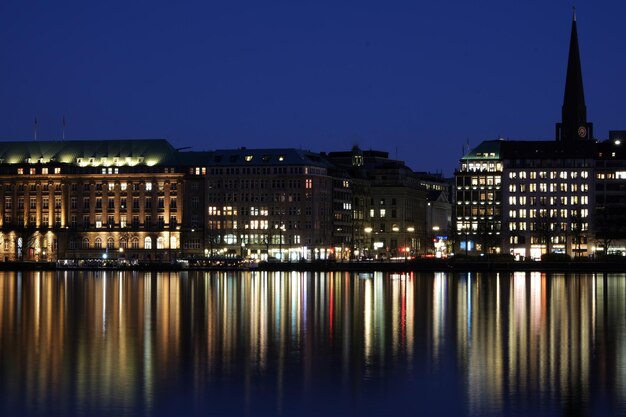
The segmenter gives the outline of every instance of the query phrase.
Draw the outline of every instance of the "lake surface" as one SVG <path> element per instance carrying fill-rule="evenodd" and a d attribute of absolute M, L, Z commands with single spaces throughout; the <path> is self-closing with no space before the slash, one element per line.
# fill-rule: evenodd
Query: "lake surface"
<path fill-rule="evenodd" d="M 0 415 L 5 416 L 281 415 L 286 416 L 520 415 L 626 415 L 626 274 L 548 275 L 541 273 L 461 274 L 430 273 L 402 274 L 219 272 L 0 272 Z"/>

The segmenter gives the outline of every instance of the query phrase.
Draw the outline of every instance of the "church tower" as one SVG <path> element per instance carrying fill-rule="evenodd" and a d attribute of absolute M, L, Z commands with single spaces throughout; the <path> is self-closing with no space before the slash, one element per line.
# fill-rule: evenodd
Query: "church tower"
<path fill-rule="evenodd" d="M 580 57 L 577 32 L 576 15 L 574 9 L 569 49 L 564 98 L 562 109 L 562 118 L 561 122 L 556 124 L 556 140 L 562 142 L 573 142 L 593 139 L 593 124 L 587 121 Z"/>

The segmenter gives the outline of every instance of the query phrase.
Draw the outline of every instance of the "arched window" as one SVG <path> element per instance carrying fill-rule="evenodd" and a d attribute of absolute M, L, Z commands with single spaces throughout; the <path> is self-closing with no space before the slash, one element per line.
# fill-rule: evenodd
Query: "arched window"
<path fill-rule="evenodd" d="M 114 247 L 114 239 L 111 237 L 110 236 L 107 240 L 107 248 L 109 249 L 113 249 Z"/>
<path fill-rule="evenodd" d="M 150 237 L 146 237 L 144 240 L 144 249 L 152 249 L 152 239 Z"/>
<path fill-rule="evenodd" d="M 157 249 L 164 249 L 164 241 L 163 237 L 158 237 L 157 240 Z"/>
<path fill-rule="evenodd" d="M 128 241 L 127 240 L 123 238 L 124 239 L 120 239 L 120 247 L 126 249 L 128 245 Z"/>
<path fill-rule="evenodd" d="M 102 241 L 100 237 L 97 237 L 95 240 L 95 248 L 97 249 L 101 249 L 102 247 Z"/>
<path fill-rule="evenodd" d="M 137 237 L 133 237 L 131 241 L 132 250 L 133 249 L 139 249 L 139 239 Z"/>
<path fill-rule="evenodd" d="M 85 249 L 89 249 L 89 239 L 87 238 L 83 238 L 82 243 L 82 248 Z"/>

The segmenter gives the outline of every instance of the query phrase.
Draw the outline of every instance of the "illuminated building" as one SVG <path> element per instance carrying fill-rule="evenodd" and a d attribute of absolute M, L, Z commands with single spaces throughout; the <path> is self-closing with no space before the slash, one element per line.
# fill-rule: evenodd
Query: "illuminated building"
<path fill-rule="evenodd" d="M 587 256 L 593 254 L 593 240 L 597 236 L 598 223 L 594 217 L 596 190 L 602 190 L 602 201 L 612 201 L 612 205 L 605 212 L 617 217 L 624 202 L 616 195 L 609 195 L 620 188 L 614 181 L 606 188 L 601 185 L 610 170 L 613 179 L 617 180 L 619 169 L 615 170 L 616 151 L 607 148 L 618 146 L 619 140 L 600 142 L 593 139 L 593 124 L 587 121 L 575 17 L 573 19 L 561 122 L 556 125 L 556 141 L 518 141 L 501 139 L 482 142 L 461 159 L 461 168 L 456 174 L 456 227 L 458 248 L 461 252 L 510 253 L 519 258 L 539 259 L 542 254 L 555 252 L 576 256 Z"/>
<path fill-rule="evenodd" d="M 295 149 L 242 149 L 216 150 L 208 161 L 207 188 L 207 242 L 205 246 L 211 256 L 241 256 L 265 260 L 269 256 L 279 260 L 326 259 L 332 256 L 334 239 L 334 204 L 350 203 L 349 182 L 346 178 L 340 182 L 346 185 L 345 201 L 334 201 L 333 192 L 334 180 L 329 171 L 334 167 L 318 154 Z M 337 212 L 344 211 L 343 205 Z"/>
<path fill-rule="evenodd" d="M 346 169 L 352 179 L 353 191 L 352 196 L 353 218 L 352 229 L 355 251 L 371 256 L 386 257 L 409 257 L 423 252 L 426 247 L 427 207 L 427 188 L 421 184 L 419 175 L 414 172 L 401 161 L 390 159 L 388 153 L 374 150 L 363 151 L 356 147 L 347 152 L 330 152 L 327 158 L 333 163 Z"/>
<path fill-rule="evenodd" d="M 185 172 L 178 166 L 177 153 L 166 140 L 113 140 L 109 141 L 58 141 L 0 142 L 0 226 L 2 231 L 0 249 L 2 260 L 20 260 L 49 261 L 65 258 L 118 258 L 148 260 L 167 259 L 180 249 L 180 227 L 182 223 L 182 204 Z"/>

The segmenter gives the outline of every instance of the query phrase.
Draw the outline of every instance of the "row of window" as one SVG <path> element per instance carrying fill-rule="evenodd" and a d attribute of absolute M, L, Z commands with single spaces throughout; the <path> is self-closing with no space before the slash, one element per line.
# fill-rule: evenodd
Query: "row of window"
<path fill-rule="evenodd" d="M 12 197 L 5 197 L 4 202 L 4 210 L 11 210 L 13 207 L 13 201 Z M 35 197 L 31 197 L 29 200 L 29 205 L 30 209 L 37 209 L 37 201 Z M 60 209 L 62 201 L 61 197 L 54 197 L 54 209 Z M 49 209 L 49 197 L 42 197 L 42 209 Z M 24 197 L 18 197 L 17 202 L 17 209 L 24 209 Z"/>
<path fill-rule="evenodd" d="M 208 203 L 225 203 L 248 202 L 257 202 L 262 203 L 268 201 L 276 203 L 294 202 L 298 202 L 302 201 L 302 193 L 275 193 L 271 194 L 265 193 L 234 193 L 210 193 L 207 197 Z M 312 201 L 312 193 L 307 191 L 304 195 L 304 201 Z M 318 197 L 323 200 L 326 195 L 322 195 Z"/>
<path fill-rule="evenodd" d="M 571 218 L 572 222 L 576 219 L 583 219 L 589 217 L 589 210 L 584 208 L 582 209 L 560 209 L 553 208 L 549 209 L 530 209 L 508 210 L 509 218 L 535 218 L 539 217 L 543 218 L 547 217 L 554 218 L 558 217 L 563 218 Z"/>
<path fill-rule="evenodd" d="M 4 210 L 10 210 L 13 208 L 13 197 L 5 197 L 4 202 Z M 41 208 L 45 210 L 49 208 L 49 197 L 41 197 Z M 107 198 L 107 208 L 112 210 L 116 209 L 115 198 Z M 37 208 L 37 197 L 30 197 L 29 202 L 29 208 L 33 210 Z M 54 197 L 54 208 L 59 210 L 62 206 L 62 197 Z M 88 196 L 83 199 L 83 209 L 89 210 L 92 202 Z M 176 197 L 171 197 L 169 201 L 169 208 L 174 210 L 177 209 L 177 201 Z M 103 199 L 98 196 L 95 200 L 95 209 L 103 209 Z M 78 201 L 76 197 L 70 198 L 70 209 L 78 209 Z M 161 209 L 165 209 L 165 200 L 162 196 L 157 199 L 157 208 Z M 144 199 L 144 206 L 147 210 L 152 208 L 152 200 L 149 196 Z M 17 197 L 17 209 L 24 209 L 24 197 Z M 119 205 L 121 209 L 127 209 L 127 201 L 126 197 L 121 197 Z M 134 197 L 132 209 L 140 209 L 140 201 L 138 197 Z M 192 206 L 199 206 L 199 199 L 192 199 Z"/>
<path fill-rule="evenodd" d="M 530 222 L 509 222 L 508 227 L 510 231 L 528 231 L 540 233 L 557 232 L 575 232 L 579 231 L 583 232 L 588 231 L 588 222 L 573 223 L 569 224 L 566 222 L 548 222 L 544 223 Z"/>
<path fill-rule="evenodd" d="M 152 216 L 147 214 L 144 218 L 144 223 L 140 224 L 140 218 L 136 215 L 132 216 L 132 222 L 128 225 L 127 215 L 121 215 L 119 219 L 119 223 L 116 223 L 115 216 L 111 215 L 105 217 L 99 214 L 94 216 L 93 224 L 89 215 L 83 216 L 81 226 L 87 228 L 93 227 L 98 228 L 108 227 L 111 228 L 117 227 L 124 228 L 130 226 L 134 228 L 138 228 L 144 226 L 152 225 Z M 44 213 L 39 216 L 35 214 L 29 214 L 27 225 L 31 227 L 50 227 L 50 214 Z M 165 224 L 165 217 L 161 215 L 157 217 L 156 227 L 161 228 L 167 227 L 174 228 L 178 226 L 178 219 L 175 215 L 169 216 L 169 223 Z M 13 226 L 13 217 L 10 213 L 3 216 L 4 226 Z M 54 213 L 54 224 L 57 228 L 61 226 L 61 213 Z M 70 215 L 70 225 L 76 228 L 79 224 L 77 215 Z M 25 218 L 23 214 L 19 214 L 16 218 L 16 225 L 25 225 Z"/>
<path fill-rule="evenodd" d="M 456 183 L 458 187 L 479 186 L 499 186 L 501 183 L 501 176 L 497 175 L 498 176 L 457 176 Z"/>
<path fill-rule="evenodd" d="M 153 249 L 153 241 L 156 240 L 156 249 L 178 249 L 178 241 L 177 237 L 173 236 L 170 237 L 170 242 L 169 247 L 165 247 L 166 239 L 160 236 L 155 239 L 148 236 L 143 239 L 143 249 Z M 93 242 L 93 246 L 91 246 L 90 239 L 86 237 L 81 240 L 81 249 L 89 249 L 93 248 L 98 249 L 103 249 L 104 240 L 100 237 L 96 237 Z M 129 240 L 122 238 L 118 240 L 119 248 L 128 249 L 130 244 L 130 249 L 140 249 L 140 240 L 138 237 L 134 237 Z M 115 240 L 110 236 L 106 241 L 106 249 L 115 249 Z M 77 249 L 78 243 L 76 240 L 70 240 L 69 245 L 71 249 Z"/>
<path fill-rule="evenodd" d="M 262 230 L 272 230 L 276 233 L 280 233 L 281 231 L 301 229 L 312 229 L 312 221 L 306 221 L 302 222 L 298 220 L 271 221 L 265 220 L 237 221 L 239 220 L 209 220 L 207 224 L 209 230 L 235 230 L 239 229 Z"/>
<path fill-rule="evenodd" d="M 524 171 L 509 171 L 509 179 L 526 179 L 528 178 L 532 180 L 537 178 L 544 179 L 550 178 L 551 179 L 576 179 L 580 178 L 587 179 L 589 174 L 588 171 L 559 171 L 554 170 L 550 171 L 532 171 L 528 172 Z"/>
<path fill-rule="evenodd" d="M 522 193 L 531 192 L 549 192 L 553 193 L 558 192 L 588 192 L 590 186 L 586 183 L 579 184 L 577 183 L 531 183 L 527 184 L 509 184 L 509 192 L 514 193 L 518 192 Z"/>
<path fill-rule="evenodd" d="M 502 162 L 495 162 L 477 161 L 475 162 L 463 163 L 461 167 L 461 171 L 468 172 L 502 172 L 503 168 Z"/>
<path fill-rule="evenodd" d="M 210 171 L 211 175 L 273 175 L 304 174 L 321 175 L 326 175 L 326 170 L 322 168 L 310 167 L 228 167 L 226 168 L 211 168 Z M 279 162 L 284 160 L 284 156 L 282 155 L 278 157 Z M 233 156 L 231 156 L 231 162 L 235 162 L 238 156 L 234 156 L 235 160 L 232 160 Z M 216 156 L 216 160 L 222 157 Z"/>
<path fill-rule="evenodd" d="M 589 199 L 587 195 L 571 195 L 569 196 L 509 196 L 508 201 L 509 205 L 512 206 L 518 205 L 525 206 L 528 202 L 530 206 L 534 206 L 538 204 L 542 206 L 549 204 L 550 205 L 554 205 L 559 204 L 564 206 L 568 205 L 588 205 Z"/>
<path fill-rule="evenodd" d="M 47 175 L 51 173 L 58 174 L 62 173 L 61 172 L 61 168 L 59 167 L 55 167 L 51 170 L 47 167 L 41 167 L 39 173 L 42 175 Z M 25 168 L 19 167 L 21 168 L 17 168 L 17 174 L 20 175 L 25 175 L 23 174 L 27 173 L 30 175 L 36 175 L 37 173 L 37 168 L 32 167 L 30 168 Z"/>
<path fill-rule="evenodd" d="M 259 245 L 302 244 L 303 242 L 301 235 L 295 234 L 289 235 L 275 234 L 271 235 L 263 234 L 245 234 L 239 235 L 233 234 L 215 235 L 213 242 L 217 244 L 223 243 L 229 245 Z"/>
<path fill-rule="evenodd" d="M 129 183 L 125 181 L 120 182 L 107 182 L 91 184 L 92 183 L 83 183 L 82 186 L 83 191 L 89 192 L 92 188 L 92 184 L 95 191 L 102 191 L 105 189 L 109 191 L 115 191 L 117 184 L 121 191 L 127 191 L 129 187 L 134 191 L 141 191 L 142 189 L 146 191 L 154 191 L 152 190 L 164 191 L 167 184 L 163 182 L 154 183 L 150 182 L 134 183 Z M 62 184 L 58 183 L 55 184 L 51 183 L 33 183 L 29 184 L 17 184 L 17 192 L 23 192 L 27 189 L 35 193 L 41 186 L 41 190 L 45 192 L 50 190 L 53 185 L 55 191 L 62 191 Z M 71 191 L 78 191 L 79 187 L 79 183 L 71 183 L 70 187 Z M 14 187 L 13 184 L 4 184 L 6 191 L 13 191 Z M 177 183 L 174 182 L 169 185 L 169 189 L 173 191 L 177 190 Z"/>

